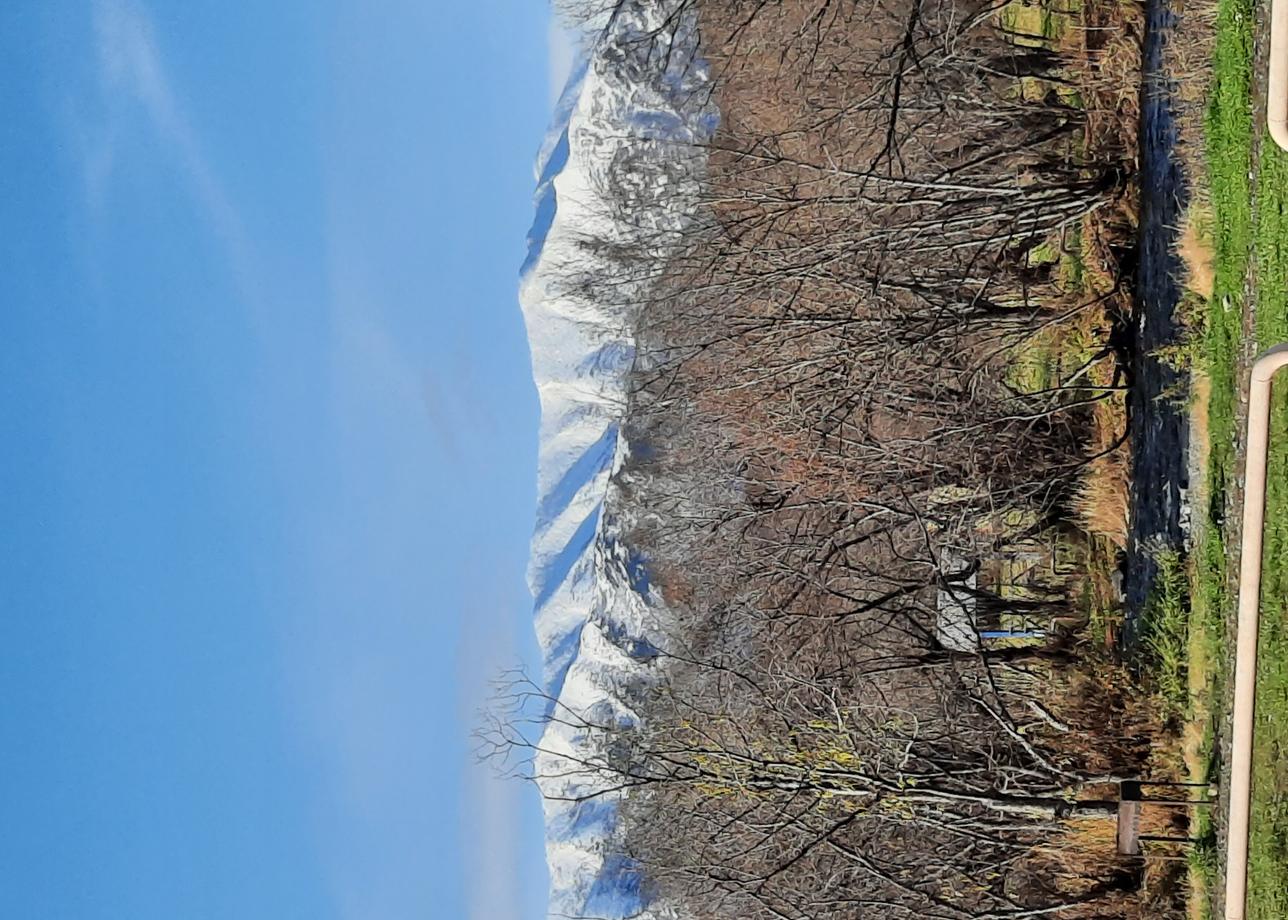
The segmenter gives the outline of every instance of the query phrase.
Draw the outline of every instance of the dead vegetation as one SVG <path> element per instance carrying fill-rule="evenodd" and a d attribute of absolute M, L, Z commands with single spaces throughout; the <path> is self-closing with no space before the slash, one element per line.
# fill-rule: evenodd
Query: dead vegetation
<path fill-rule="evenodd" d="M 642 722 L 624 725 L 577 712 L 556 715 L 596 744 L 557 757 L 515 734 L 500 740 L 550 757 L 538 768 L 587 777 L 587 788 L 630 790 L 623 850 L 643 869 L 651 895 L 687 916 L 710 918 L 1132 918 L 1176 911 L 1175 872 L 1115 853 L 1113 783 L 1149 771 L 1159 720 L 1106 647 L 1114 554 L 1126 544 L 1128 462 L 1120 342 L 1135 228 L 1134 153 L 1139 94 L 1139 7 L 1088 2 L 1075 11 L 964 0 L 782 0 L 706 0 L 676 6 L 696 10 L 722 124 L 709 145 L 699 211 L 636 311 L 640 349 L 628 422 L 631 442 L 651 445 L 620 473 L 622 500 L 645 510 L 629 540 L 645 554 L 676 621 L 656 652 L 665 687 L 636 702 Z M 624 265 L 642 264 L 664 244 L 644 230 L 616 253 Z M 640 36 L 640 60 L 670 52 L 659 35 Z M 639 204 L 626 189 L 615 203 L 625 220 Z M 602 278 L 571 279 L 602 297 Z M 1042 16 L 1066 17 L 1057 35 Z"/>

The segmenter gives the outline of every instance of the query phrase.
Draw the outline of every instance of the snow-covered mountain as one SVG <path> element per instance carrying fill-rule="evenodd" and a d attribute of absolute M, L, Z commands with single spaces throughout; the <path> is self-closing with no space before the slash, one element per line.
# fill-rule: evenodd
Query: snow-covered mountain
<path fill-rule="evenodd" d="M 557 105 L 553 123 L 537 161 L 536 213 L 519 287 L 542 409 L 538 479 L 539 504 L 529 572 L 546 687 L 570 711 L 633 721 L 629 687 L 646 686 L 651 679 L 651 633 L 666 615 L 642 565 L 621 538 L 626 510 L 615 497 L 613 479 L 631 448 L 622 434 L 627 401 L 626 378 L 634 360 L 633 313 L 648 283 L 649 261 L 665 258 L 666 239 L 691 218 L 693 193 L 703 169 L 701 143 L 714 128 L 714 115 L 706 99 L 707 71 L 696 57 L 695 25 L 689 17 L 675 16 L 675 0 L 622 0 L 567 24 L 581 36 L 581 59 Z M 616 827 L 617 802 L 609 795 L 581 805 L 557 800 L 588 791 L 582 779 L 544 780 L 552 915 L 614 917 L 640 915 L 640 885 L 630 867 L 606 855 Z M 575 750 L 587 740 L 563 725 L 550 724 L 541 745 L 554 752 Z M 630 263 L 621 253 L 631 243 Z"/>

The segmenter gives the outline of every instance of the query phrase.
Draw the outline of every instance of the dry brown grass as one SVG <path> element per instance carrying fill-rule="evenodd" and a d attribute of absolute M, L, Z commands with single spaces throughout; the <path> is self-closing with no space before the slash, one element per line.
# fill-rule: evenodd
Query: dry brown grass
<path fill-rule="evenodd" d="M 1187 288 L 1206 301 L 1213 296 L 1215 281 L 1215 255 L 1212 236 L 1212 216 L 1209 207 L 1203 204 L 1195 204 L 1188 210 L 1183 228 L 1177 243 L 1178 252 L 1185 269 L 1185 283 Z"/>
<path fill-rule="evenodd" d="M 1144 29 L 1144 6 L 1137 3 L 1100 3 L 1088 3 L 1083 7 L 1081 28 L 1071 29 L 1065 41 L 1086 64 L 1075 74 L 1082 105 L 1086 112 L 1086 144 L 1088 149 L 1118 152 L 1131 162 L 1136 155 L 1140 108 L 1141 37 Z"/>
<path fill-rule="evenodd" d="M 1068 819 L 1053 838 L 1030 852 L 1024 861 L 1025 872 L 1075 897 L 1085 897 L 1096 878 L 1104 876 L 1105 866 L 1113 866 L 1124 875 L 1133 873 L 1132 861 L 1116 854 L 1116 822 L 1111 818 L 1095 816 Z M 1120 900 L 1114 907 L 1123 918 L 1138 916 L 1138 898 Z"/>
<path fill-rule="evenodd" d="M 1089 536 L 1106 540 L 1119 550 L 1126 548 L 1129 530 L 1131 459 L 1130 444 L 1124 438 L 1128 423 L 1125 395 L 1114 393 L 1096 403 L 1092 411 L 1087 450 L 1090 458 L 1074 490 L 1072 508 L 1076 522 Z M 1084 328 L 1070 332 L 1084 339 L 1102 335 L 1113 321 L 1112 311 L 1128 309 L 1126 304 L 1108 300 L 1101 309 L 1083 319 Z M 1117 380 L 1116 358 L 1110 357 L 1099 362 L 1088 375 L 1090 384 L 1100 387 L 1111 387 Z"/>
<path fill-rule="evenodd" d="M 1139 886 L 1140 894 L 1121 895 L 1111 903 L 1112 914 L 1094 914 L 1098 917 L 1112 916 L 1117 920 L 1133 920 L 1172 914 L 1183 897 L 1184 864 L 1174 861 L 1122 856 L 1117 851 L 1117 821 L 1100 817 L 1080 817 L 1065 822 L 1055 838 L 1032 852 L 1025 858 L 1025 870 L 1056 885 L 1064 891 L 1084 896 L 1088 890 L 1088 879 L 1105 876 L 1105 868 L 1110 866 L 1127 889 Z M 1142 813 L 1141 830 L 1144 834 L 1172 835 L 1180 832 L 1173 810 L 1147 807 Z M 1117 793 L 1107 787 L 1103 792 L 1107 798 Z"/>
<path fill-rule="evenodd" d="M 1140 45 L 1144 24 L 1143 6 L 1133 3 L 1094 3 L 1083 6 L 1081 27 L 1069 30 L 1061 44 L 1086 64 L 1075 73 L 1080 97 L 1087 116 L 1085 142 L 1088 148 L 1133 163 L 1138 145 Z M 1072 509 L 1076 522 L 1090 537 L 1103 539 L 1119 550 L 1126 547 L 1129 523 L 1131 458 L 1128 444 L 1119 444 L 1127 427 L 1125 400 L 1119 395 L 1098 402 L 1093 410 L 1088 453 L 1091 458 L 1075 488 Z M 1100 307 L 1082 319 L 1082 328 L 1068 331 L 1071 336 L 1081 339 L 1104 333 L 1119 317 L 1131 315 L 1130 293 L 1121 286 L 1115 248 L 1136 235 L 1140 200 L 1134 186 L 1114 205 L 1085 217 L 1082 230 L 1083 284 L 1087 292 L 1102 298 Z M 1089 376 L 1091 384 L 1109 387 L 1116 381 L 1114 359 L 1102 361 Z"/>
<path fill-rule="evenodd" d="M 1130 476 L 1127 452 L 1124 447 L 1089 462 L 1076 489 L 1072 507 L 1080 526 L 1089 534 L 1105 538 L 1121 549 L 1126 549 L 1128 533 Z"/>
<path fill-rule="evenodd" d="M 1204 124 L 1209 102 L 1216 31 L 1217 0 L 1174 0 L 1172 8 L 1178 23 L 1166 48 L 1165 69 L 1172 79 L 1172 108 L 1178 132 L 1176 150 L 1189 183 L 1189 193 L 1192 201 L 1205 201 L 1207 196 L 1205 135 Z"/>

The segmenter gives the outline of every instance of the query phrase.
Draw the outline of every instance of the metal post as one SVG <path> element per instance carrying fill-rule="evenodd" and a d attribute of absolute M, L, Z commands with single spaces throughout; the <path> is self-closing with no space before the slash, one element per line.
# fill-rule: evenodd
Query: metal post
<path fill-rule="evenodd" d="M 1261 355 L 1252 366 L 1249 394 L 1243 521 L 1237 627 L 1229 815 L 1227 844 L 1225 920 L 1244 920 L 1246 911 L 1247 876 L 1257 649 L 1269 431 L 1271 380 L 1277 371 L 1288 365 L 1288 344 L 1280 345 Z M 1275 23 L 1283 22 L 1288 32 L 1288 0 L 1275 0 Z M 1283 62 L 1277 71 L 1288 101 L 1288 71 Z M 1272 87 L 1277 72 L 1272 62 Z"/>

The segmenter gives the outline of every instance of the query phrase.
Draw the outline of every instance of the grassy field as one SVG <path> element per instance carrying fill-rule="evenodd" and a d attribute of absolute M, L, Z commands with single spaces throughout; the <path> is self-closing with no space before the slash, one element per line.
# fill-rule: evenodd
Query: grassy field
<path fill-rule="evenodd" d="M 1207 122 L 1208 175 L 1214 214 L 1215 290 L 1206 310 L 1201 369 L 1211 387 L 1204 418 L 1209 437 L 1204 503 L 1196 511 L 1199 537 L 1193 562 L 1190 634 L 1190 733 L 1200 739 L 1189 753 L 1191 772 L 1206 771 L 1213 730 L 1212 712 L 1222 712 L 1231 661 L 1221 653 L 1235 602 L 1228 580 L 1236 561 L 1228 552 L 1237 535 L 1239 508 L 1232 505 L 1241 459 L 1236 455 L 1238 381 L 1246 375 L 1247 354 L 1288 338 L 1288 159 L 1266 139 L 1263 147 L 1255 139 L 1260 113 L 1252 111 L 1253 52 L 1256 6 L 1251 0 L 1221 0 L 1218 11 L 1212 95 Z M 1288 918 L 1288 702 L 1288 399 L 1279 394 L 1274 410 L 1263 595 L 1250 880 L 1249 917 L 1259 920 Z M 1196 882 L 1211 885 L 1217 878 L 1213 859 L 1196 859 Z M 1249 330 L 1257 348 L 1245 347 Z"/>
<path fill-rule="evenodd" d="M 1197 346 L 1188 350 L 1195 368 L 1194 426 L 1201 442 L 1203 481 L 1194 484 L 1195 545 L 1189 558 L 1173 554 L 1159 560 L 1160 576 L 1141 628 L 1158 707 L 1172 723 L 1181 726 L 1173 758 L 1183 762 L 1188 779 L 1216 780 L 1218 740 L 1223 724 L 1232 662 L 1227 652 L 1235 599 L 1230 582 L 1240 519 L 1238 480 L 1241 468 L 1238 392 L 1251 355 L 1288 337 L 1288 158 L 1268 141 L 1260 145 L 1257 112 L 1253 112 L 1255 0 L 1218 0 L 1211 89 L 1205 126 L 1207 208 L 1203 208 L 1204 237 L 1211 245 L 1211 296 L 1191 294 L 1188 308 Z M 1274 411 L 1263 594 L 1249 909 L 1251 920 L 1288 919 L 1288 397 L 1278 395 Z M 1033 391 L 1055 385 L 1068 367 L 1081 366 L 1094 339 L 1090 329 L 1069 328 L 1032 343 L 1013 371 L 1016 389 Z M 1082 9 L 1079 4 L 1017 2 L 1005 9 L 1002 20 L 1020 44 L 1042 45 L 1059 43 Z M 1222 881 L 1216 831 L 1208 812 L 1199 811 L 1197 833 L 1205 842 L 1192 855 L 1190 914 L 1197 919 L 1216 915 L 1211 906 Z M 1084 288 L 1082 238 L 1075 231 L 1059 247 L 1032 253 L 1035 259 L 1058 261 L 1069 289 Z M 1113 558 L 1112 544 L 1084 560 L 1089 567 Z M 1103 421 L 1107 431 L 1121 422 L 1110 416 Z M 1105 411 L 1116 417 L 1121 410 L 1106 404 Z"/>

